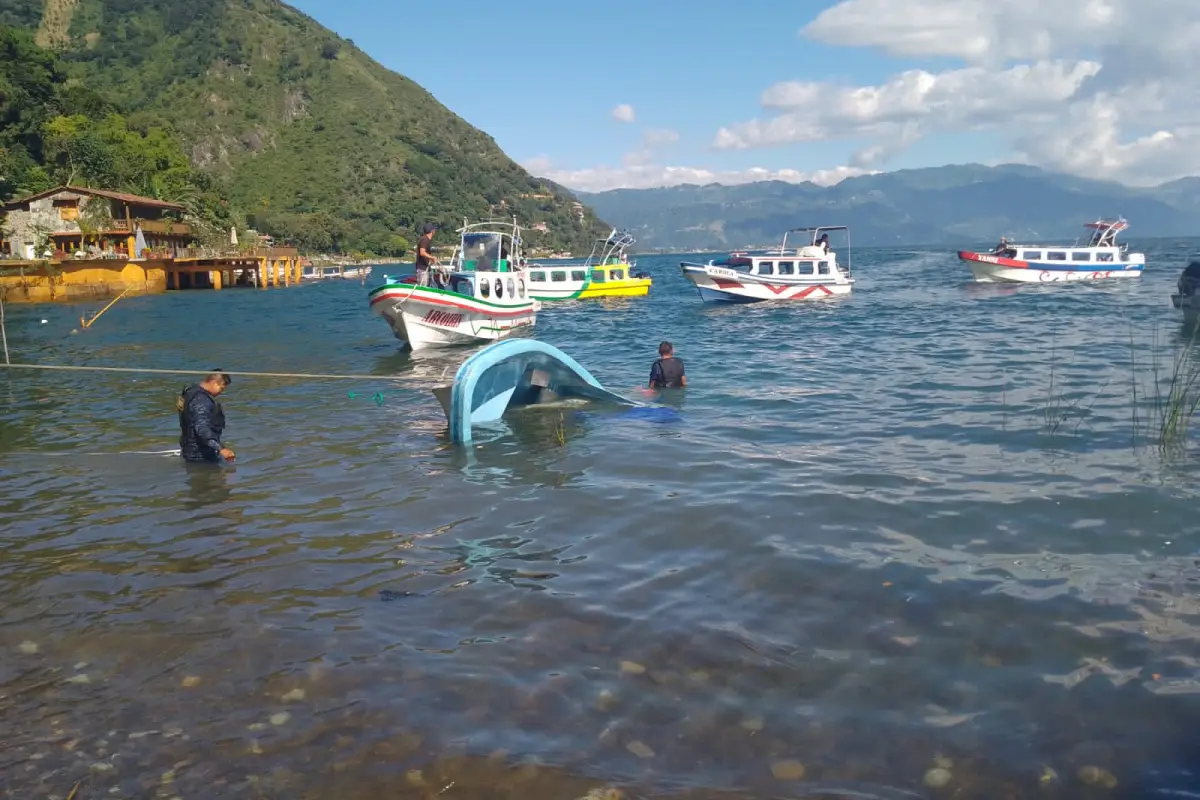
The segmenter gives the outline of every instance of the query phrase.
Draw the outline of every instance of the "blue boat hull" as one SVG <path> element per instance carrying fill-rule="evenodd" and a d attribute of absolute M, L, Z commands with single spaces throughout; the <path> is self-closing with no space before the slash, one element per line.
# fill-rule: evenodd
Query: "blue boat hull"
<path fill-rule="evenodd" d="M 578 399 L 628 406 L 640 406 L 637 402 L 607 390 L 584 368 L 571 357 L 549 344 L 533 339 L 512 339 L 495 343 L 474 354 L 459 367 L 452 385 L 433 389 L 448 417 L 450 438 L 456 443 L 471 442 L 473 426 L 498 420 L 510 409 L 565 400 Z"/>

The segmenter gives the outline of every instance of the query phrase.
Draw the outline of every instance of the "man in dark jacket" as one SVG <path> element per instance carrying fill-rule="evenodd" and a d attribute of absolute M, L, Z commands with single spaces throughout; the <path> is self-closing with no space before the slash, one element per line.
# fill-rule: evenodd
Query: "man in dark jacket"
<path fill-rule="evenodd" d="M 649 389 L 676 388 L 684 388 L 687 384 L 683 362 L 673 354 L 673 347 L 669 341 L 663 341 L 659 347 L 659 358 L 652 365 L 649 382 Z"/>
<path fill-rule="evenodd" d="M 218 463 L 222 460 L 235 461 L 234 451 L 222 446 L 220 439 L 226 423 L 222 408 L 216 399 L 231 383 L 231 377 L 219 371 L 214 371 L 198 384 L 192 384 L 184 389 L 177 401 L 181 431 L 180 444 L 181 455 L 185 461 Z"/>

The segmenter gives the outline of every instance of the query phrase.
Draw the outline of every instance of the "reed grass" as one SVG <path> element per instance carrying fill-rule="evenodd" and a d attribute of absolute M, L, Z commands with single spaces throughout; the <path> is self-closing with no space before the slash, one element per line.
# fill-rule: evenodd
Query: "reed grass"
<path fill-rule="evenodd" d="M 1200 326 L 1192 327 L 1186 339 L 1176 343 L 1166 365 L 1161 354 L 1162 346 L 1157 330 L 1153 330 L 1150 343 L 1136 341 L 1132 324 L 1129 331 L 1128 390 L 1127 405 L 1129 409 L 1131 444 L 1135 448 L 1150 444 L 1165 452 L 1184 449 L 1189 441 L 1193 418 L 1200 407 L 1200 353 L 1196 350 L 1200 339 Z M 1057 347 L 1052 339 L 1049 381 L 1041 409 L 1044 432 L 1051 436 L 1061 435 L 1069 419 L 1076 420 L 1071 432 L 1077 435 L 1097 401 L 1104 395 L 1114 381 L 1110 376 L 1097 390 L 1080 392 L 1070 401 L 1061 374 L 1063 370 Z M 1002 397 L 1007 411 L 1007 374 Z M 1146 352 L 1145 360 L 1139 360 L 1139 349 Z"/>

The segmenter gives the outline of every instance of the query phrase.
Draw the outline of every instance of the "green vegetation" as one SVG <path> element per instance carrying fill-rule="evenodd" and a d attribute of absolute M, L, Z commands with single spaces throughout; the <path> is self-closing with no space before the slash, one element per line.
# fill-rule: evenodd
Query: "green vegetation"
<path fill-rule="evenodd" d="M 228 212 L 216 190 L 212 177 L 194 168 L 184 152 L 182 141 L 167 122 L 145 113 L 126 118 L 113 103 L 69 79 L 55 54 L 39 47 L 29 33 L 10 27 L 0 27 L 0 198 L 5 200 L 64 184 L 111 188 L 177 202 L 187 206 L 190 221 L 213 234 L 229 226 Z"/>
<path fill-rule="evenodd" d="M 562 187 L 533 177 L 508 158 L 491 139 L 445 108 L 415 83 L 382 67 L 359 49 L 278 0 L 212 0 L 190 3 L 168 0 L 16 0 L 0 19 L 37 32 L 38 41 L 56 48 L 62 67 L 48 59 L 46 69 L 58 69 L 71 79 L 54 85 L 100 89 L 114 112 L 119 105 L 129 130 L 150 140 L 152 129 L 183 145 L 189 167 L 198 168 L 216 190 L 228 197 L 233 220 L 293 241 L 310 250 L 400 255 L 410 247 L 423 223 L 433 221 L 450 230 L 468 219 L 517 217 L 525 227 L 545 222 L 548 232 L 528 231 L 529 247 L 583 251 L 609 228 Z M 25 175 L 36 165 L 70 170 L 81 151 L 47 148 L 46 119 L 37 123 L 42 142 L 29 149 Z M 75 127 L 59 122 L 58 131 L 87 130 L 92 142 L 110 129 L 97 109 L 63 108 L 48 116 L 88 117 Z M 155 175 L 180 168 L 171 159 Z"/>

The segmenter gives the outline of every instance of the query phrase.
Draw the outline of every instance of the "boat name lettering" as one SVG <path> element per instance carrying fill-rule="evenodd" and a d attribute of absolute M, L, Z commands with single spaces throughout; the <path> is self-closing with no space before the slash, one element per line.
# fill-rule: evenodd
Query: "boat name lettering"
<path fill-rule="evenodd" d="M 735 270 L 719 267 L 709 267 L 708 272 L 712 275 L 722 277 L 737 278 L 738 274 Z"/>
<path fill-rule="evenodd" d="M 977 260 L 989 263 L 998 264 L 999 260 L 997 257 L 984 254 L 977 254 Z"/>
<path fill-rule="evenodd" d="M 423 321 L 431 324 L 447 326 L 457 326 L 462 322 L 463 316 L 461 313 L 454 313 L 433 309 L 426 313 Z"/>

